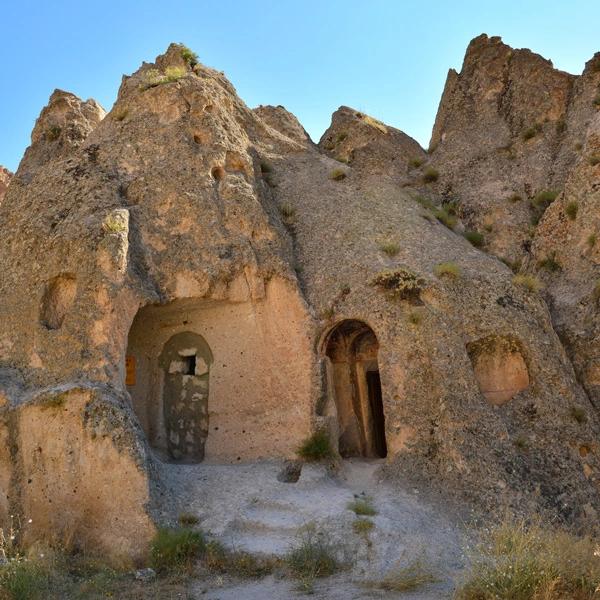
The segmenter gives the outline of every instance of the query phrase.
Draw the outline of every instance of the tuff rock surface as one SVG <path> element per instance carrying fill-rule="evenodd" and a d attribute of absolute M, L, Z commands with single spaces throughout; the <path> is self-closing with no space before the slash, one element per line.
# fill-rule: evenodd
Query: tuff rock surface
<path fill-rule="evenodd" d="M 13 174 L 9 170 L 4 167 L 0 166 L 0 202 L 1 202 L 5 194 Z"/>
<path fill-rule="evenodd" d="M 339 324 L 360 322 L 375 335 L 387 448 L 383 473 L 398 485 L 407 480 L 484 511 L 544 512 L 572 525 L 591 523 L 600 509 L 597 411 L 599 376 L 597 298 L 591 285 L 598 274 L 597 245 L 588 242 L 597 224 L 597 168 L 589 158 L 600 150 L 594 92 L 600 75 L 591 60 L 581 78 L 559 72 L 547 61 L 525 50 L 512 50 L 497 38 L 479 37 L 470 44 L 461 73 L 450 72 L 435 125 L 429 154 L 406 134 L 345 106 L 338 110 L 318 146 L 284 107 L 247 108 L 223 74 L 200 64 L 177 44 L 124 80 L 109 114 L 95 103 L 57 90 L 37 121 L 30 145 L 0 207 L 0 265 L 0 411 L 0 516 L 33 513 L 29 537 L 67 537 L 88 548 L 141 560 L 169 496 L 156 466 L 169 448 L 168 411 L 161 410 L 165 377 L 180 377 L 192 389 L 190 401 L 209 398 L 202 411 L 206 462 L 234 462 L 267 458 L 292 459 L 299 444 L 313 431 L 325 428 L 336 448 L 341 427 L 332 380 L 342 347 L 328 345 Z M 533 272 L 551 251 L 563 268 L 543 276 L 548 286 L 542 294 L 515 284 L 512 271 L 498 256 Z M 162 348 L 172 337 L 191 330 L 209 346 L 200 362 L 196 347 L 181 348 L 181 360 L 162 365 Z M 564 190 L 531 230 L 528 199 L 541 190 Z M 486 230 L 484 245 L 477 249 L 460 234 L 465 228 Z M 361 345 L 352 351 L 372 369 L 373 346 Z M 566 204 L 578 200 L 576 220 L 565 216 Z M 506 201 L 515 192 L 522 200 Z"/>

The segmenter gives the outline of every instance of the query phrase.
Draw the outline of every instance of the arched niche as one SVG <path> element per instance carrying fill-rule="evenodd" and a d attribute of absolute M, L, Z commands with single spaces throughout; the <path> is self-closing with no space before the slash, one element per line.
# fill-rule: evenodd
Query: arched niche
<path fill-rule="evenodd" d="M 383 407 L 381 385 L 377 355 L 379 347 L 375 333 L 366 323 L 356 320 L 344 320 L 336 325 L 326 337 L 323 347 L 327 369 L 327 379 L 328 395 L 332 398 L 338 422 L 338 448 L 342 457 L 376 457 L 383 458 L 388 454 L 385 433 L 385 419 Z"/>

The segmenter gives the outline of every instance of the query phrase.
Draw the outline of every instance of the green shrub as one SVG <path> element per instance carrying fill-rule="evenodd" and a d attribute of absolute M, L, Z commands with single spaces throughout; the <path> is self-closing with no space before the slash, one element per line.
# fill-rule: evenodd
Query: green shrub
<path fill-rule="evenodd" d="M 352 523 L 353 530 L 356 534 L 361 535 L 367 535 L 374 527 L 374 523 L 368 519 L 364 519 L 358 518 Z"/>
<path fill-rule="evenodd" d="M 570 201 L 566 206 L 565 208 L 565 212 L 569 219 L 571 220 L 575 220 L 577 216 L 578 210 L 578 203 L 575 201 Z"/>
<path fill-rule="evenodd" d="M 165 80 L 161 83 L 168 83 L 177 81 L 187 75 L 187 71 L 184 67 L 174 66 L 168 66 L 165 70 Z"/>
<path fill-rule="evenodd" d="M 576 406 L 572 406 L 570 412 L 571 415 L 575 420 L 576 421 L 581 424 L 585 423 L 587 420 L 587 416 L 585 410 L 580 407 Z"/>
<path fill-rule="evenodd" d="M 425 208 L 431 210 L 435 210 L 436 208 L 435 204 L 429 199 L 421 195 L 418 195 L 413 198 L 420 204 Z"/>
<path fill-rule="evenodd" d="M 45 136 L 48 141 L 56 141 L 60 136 L 62 130 L 60 126 L 54 126 L 48 127 L 48 129 Z"/>
<path fill-rule="evenodd" d="M 537 123 L 535 125 L 527 128 L 522 132 L 521 136 L 523 141 L 527 141 L 535 137 L 542 129 L 541 124 Z"/>
<path fill-rule="evenodd" d="M 434 273 L 438 278 L 445 277 L 455 279 L 459 277 L 461 273 L 460 267 L 454 262 L 448 261 L 450 262 L 444 262 L 437 264 L 434 268 Z"/>
<path fill-rule="evenodd" d="M 347 504 L 347 509 L 353 511 L 356 515 L 363 516 L 373 516 L 377 514 L 377 511 L 374 507 L 372 503 L 373 502 L 372 498 L 368 496 L 362 497 L 355 497 L 355 499 Z"/>
<path fill-rule="evenodd" d="M 25 559 L 13 559 L 0 566 L 0 597 L 7 600 L 45 600 L 48 596 L 50 580 L 50 572 L 43 566 L 33 561 Z"/>
<path fill-rule="evenodd" d="M 591 233 L 588 237 L 586 241 L 588 246 L 592 249 L 595 245 L 597 241 L 597 234 L 595 233 Z"/>
<path fill-rule="evenodd" d="M 561 265 L 556 259 L 556 252 L 552 252 L 543 259 L 538 262 L 538 267 L 545 269 L 551 272 L 556 272 L 561 270 Z"/>
<path fill-rule="evenodd" d="M 182 45 L 181 48 L 181 56 L 183 60 L 187 62 L 190 67 L 194 67 L 198 62 L 198 55 L 186 46 Z"/>
<path fill-rule="evenodd" d="M 117 121 L 122 121 L 128 116 L 129 112 L 130 111 L 126 108 L 122 108 L 118 109 L 114 109 L 112 114 L 114 119 Z"/>
<path fill-rule="evenodd" d="M 456 216 L 450 214 L 446 208 L 434 209 L 433 213 L 436 219 L 448 228 L 453 230 L 456 225 L 457 221 Z"/>
<path fill-rule="evenodd" d="M 512 280 L 513 284 L 524 288 L 530 292 L 536 293 L 540 291 L 543 287 L 540 281 L 536 277 L 532 275 L 522 274 L 516 274 Z"/>
<path fill-rule="evenodd" d="M 559 192 L 555 190 L 543 190 L 536 194 L 532 201 L 534 207 L 539 208 L 545 208 L 551 204 L 558 196 Z"/>
<path fill-rule="evenodd" d="M 477 231 L 473 230 L 467 230 L 464 234 L 465 239 L 466 239 L 474 246 L 479 248 L 483 246 L 484 242 L 484 235 Z"/>
<path fill-rule="evenodd" d="M 198 524 L 199 520 L 198 516 L 192 513 L 183 513 L 178 516 L 178 523 L 183 527 L 192 527 Z"/>
<path fill-rule="evenodd" d="M 422 166 L 424 162 L 425 161 L 421 158 L 417 157 L 414 157 L 410 159 L 408 165 L 412 168 L 418 168 Z"/>
<path fill-rule="evenodd" d="M 600 584 L 600 561 L 595 554 L 598 542 L 590 537 L 577 537 L 564 531 L 535 524 L 527 526 L 522 522 L 506 521 L 485 533 L 482 543 L 475 549 L 469 570 L 454 595 L 457 600 L 590 600 L 596 597 L 595 591 Z"/>
<path fill-rule="evenodd" d="M 380 250 L 386 254 L 391 257 L 397 255 L 400 250 L 400 246 L 397 242 L 390 240 L 384 240 L 379 243 Z"/>
<path fill-rule="evenodd" d="M 295 220 L 296 212 L 295 208 L 289 203 L 284 203 L 279 206 L 279 211 L 283 221 L 285 225 L 289 226 L 294 224 Z"/>
<path fill-rule="evenodd" d="M 346 178 L 347 174 L 346 173 L 343 169 L 335 169 L 330 173 L 330 178 L 335 181 L 340 181 Z"/>
<path fill-rule="evenodd" d="M 151 565 L 157 572 L 162 573 L 173 571 L 182 571 L 189 570 L 192 566 L 194 561 L 201 556 L 206 547 L 206 543 L 202 533 L 182 527 L 176 528 L 160 528 L 153 539 L 151 547 Z"/>
<path fill-rule="evenodd" d="M 417 301 L 426 282 L 407 269 L 400 268 L 392 271 L 384 271 L 375 276 L 371 284 L 382 288 L 390 293 L 394 298 L 402 300 Z"/>
<path fill-rule="evenodd" d="M 301 531 L 295 544 L 286 557 L 285 561 L 290 570 L 295 577 L 309 582 L 317 578 L 329 576 L 340 570 L 341 566 L 337 558 L 338 546 L 330 540 L 326 532 L 317 530 L 313 525 L 308 525 Z"/>
<path fill-rule="evenodd" d="M 439 178 L 439 173 L 436 169 L 432 167 L 427 167 L 423 173 L 422 179 L 424 183 L 431 183 L 436 182 Z"/>
<path fill-rule="evenodd" d="M 301 444 L 297 451 L 297 454 L 306 461 L 316 461 L 333 458 L 335 455 L 331 445 L 329 434 L 323 429 L 316 431 Z"/>
<path fill-rule="evenodd" d="M 422 321 L 422 317 L 421 313 L 415 311 L 411 311 L 408 315 L 408 322 L 414 325 L 420 325 Z"/>
<path fill-rule="evenodd" d="M 271 173 L 273 172 L 273 168 L 271 164 L 265 160 L 261 160 L 260 165 L 261 172 L 263 175 L 266 174 Z"/>

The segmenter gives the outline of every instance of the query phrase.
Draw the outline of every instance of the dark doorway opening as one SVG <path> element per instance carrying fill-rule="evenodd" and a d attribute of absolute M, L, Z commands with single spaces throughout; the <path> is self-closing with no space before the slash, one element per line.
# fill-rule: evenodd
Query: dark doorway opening
<path fill-rule="evenodd" d="M 367 380 L 369 403 L 372 417 L 373 435 L 373 443 L 376 455 L 384 459 L 387 455 L 387 445 L 385 435 L 385 421 L 382 398 L 381 385 L 379 371 L 368 371 L 366 374 Z"/>
<path fill-rule="evenodd" d="M 342 457 L 360 457 L 383 458 L 387 456 L 387 448 L 385 432 L 385 421 L 381 383 L 377 358 L 378 350 L 378 341 L 372 329 L 363 322 L 354 320 L 341 321 L 330 333 L 325 343 L 325 350 L 329 387 L 329 396 L 333 397 L 338 423 L 338 448 Z"/>

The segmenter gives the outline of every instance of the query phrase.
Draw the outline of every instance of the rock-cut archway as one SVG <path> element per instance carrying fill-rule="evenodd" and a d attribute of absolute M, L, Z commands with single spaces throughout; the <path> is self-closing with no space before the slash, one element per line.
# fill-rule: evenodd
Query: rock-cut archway
<path fill-rule="evenodd" d="M 339 452 L 344 457 L 386 457 L 387 451 L 385 432 L 385 421 L 378 361 L 378 342 L 374 332 L 366 323 L 356 320 L 344 320 L 334 327 L 325 340 L 324 351 L 327 367 L 328 393 L 333 399 L 337 415 Z"/>

